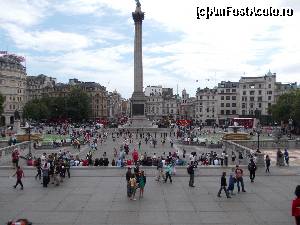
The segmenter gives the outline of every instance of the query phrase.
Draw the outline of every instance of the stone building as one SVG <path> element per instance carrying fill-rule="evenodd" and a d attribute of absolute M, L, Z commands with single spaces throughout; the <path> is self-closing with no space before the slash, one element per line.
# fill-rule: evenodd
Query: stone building
<path fill-rule="evenodd" d="M 225 121 L 231 118 L 238 117 L 238 110 L 240 106 L 239 103 L 239 86 L 240 88 L 239 82 L 223 81 L 222 82 L 218 84 L 217 91 L 217 118 L 218 124 L 223 125 L 225 124 Z"/>
<path fill-rule="evenodd" d="M 240 98 L 240 109 L 238 113 L 243 116 L 247 115 L 252 116 L 269 115 L 268 111 L 271 105 L 275 104 L 276 80 L 276 73 L 272 73 L 269 71 L 266 75 L 258 77 L 241 77 L 239 82 L 240 86 L 239 92 Z"/>
<path fill-rule="evenodd" d="M 206 88 L 202 89 L 198 88 L 196 93 L 195 110 L 195 116 L 194 121 L 199 124 L 200 123 L 204 123 L 208 125 L 211 125 L 215 123 L 218 123 L 218 116 L 217 118 L 218 112 L 218 91 L 216 88 L 212 89 Z"/>
<path fill-rule="evenodd" d="M 121 117 L 122 115 L 122 98 L 120 92 L 119 94 L 116 90 L 112 92 L 110 92 L 108 93 L 107 104 L 107 114 L 110 119 L 117 119 Z"/>
<path fill-rule="evenodd" d="M 37 76 L 27 76 L 26 80 L 27 86 L 26 85 L 27 101 L 29 101 L 34 99 L 38 99 L 42 97 L 42 93 L 44 88 L 47 87 L 53 88 L 56 84 L 56 78 L 49 77 L 43 74 L 41 74 Z"/>
<path fill-rule="evenodd" d="M 173 95 L 173 89 L 171 88 L 162 88 L 162 86 L 148 86 L 145 90 L 145 94 L 148 87 L 147 95 L 146 93 L 147 99 L 147 105 L 146 109 L 147 113 L 147 117 L 151 120 L 159 120 L 164 118 L 175 119 L 178 117 L 179 113 L 179 103 L 175 95 Z"/>
<path fill-rule="evenodd" d="M 196 98 L 194 97 L 189 97 L 189 95 L 185 89 L 183 89 L 182 94 L 182 96 L 180 100 L 179 113 L 178 119 L 181 119 L 194 120 L 195 116 L 195 109 L 194 104 L 195 106 Z"/>
<path fill-rule="evenodd" d="M 22 65 L 23 58 L 15 55 L 9 54 L 5 54 L 0 57 L 0 92 L 4 97 L 4 103 L 3 107 L 4 111 L 0 119 L 0 125 L 2 126 L 6 125 L 13 124 L 15 119 L 15 112 L 18 111 L 21 118 L 22 118 L 23 108 L 26 102 L 26 67 Z"/>
<path fill-rule="evenodd" d="M 145 89 L 145 96 L 148 97 L 152 95 L 162 95 L 162 91 L 163 89 L 161 85 L 157 85 L 159 86 L 147 86 Z"/>

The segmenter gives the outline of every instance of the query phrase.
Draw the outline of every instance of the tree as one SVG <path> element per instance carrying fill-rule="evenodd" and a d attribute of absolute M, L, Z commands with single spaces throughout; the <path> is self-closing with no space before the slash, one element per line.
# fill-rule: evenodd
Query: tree
<path fill-rule="evenodd" d="M 281 95 L 278 100 L 277 103 L 272 106 L 270 111 L 274 120 L 278 121 L 278 122 L 282 121 L 287 124 L 289 119 L 292 119 L 295 125 L 299 127 L 300 125 L 300 90 L 296 90 L 291 92 Z"/>
<path fill-rule="evenodd" d="M 3 107 L 4 101 L 4 97 L 0 92 L 0 116 L 3 112 Z"/>
<path fill-rule="evenodd" d="M 66 102 L 67 110 L 68 117 L 75 121 L 81 121 L 88 118 L 90 113 L 90 97 L 84 92 L 79 88 L 75 87 L 71 90 Z"/>
<path fill-rule="evenodd" d="M 47 105 L 43 99 L 39 99 L 41 100 L 33 100 L 26 103 L 23 109 L 23 112 L 24 118 L 28 119 L 32 119 L 38 121 L 42 120 L 43 119 L 48 119 L 50 114 L 49 113 L 49 109 Z"/>

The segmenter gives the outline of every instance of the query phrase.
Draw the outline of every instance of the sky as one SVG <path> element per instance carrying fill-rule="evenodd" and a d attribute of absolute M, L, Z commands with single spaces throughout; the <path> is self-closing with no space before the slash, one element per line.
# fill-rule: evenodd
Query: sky
<path fill-rule="evenodd" d="M 214 87 L 221 81 L 238 81 L 241 76 L 262 76 L 269 71 L 276 73 L 278 82 L 300 82 L 300 32 L 299 28 L 300 16 L 300 0 L 294 0 L 175 0 L 140 0 L 145 16 L 143 23 L 143 47 L 144 87 L 151 85 L 160 85 L 173 88 L 175 93 L 185 88 L 194 97 L 197 88 Z M 118 90 L 124 98 L 130 98 L 133 91 L 133 64 L 134 24 L 131 13 L 135 10 L 135 0 L 0 0 L 0 50 L 5 50 L 26 57 L 27 75 L 34 75 L 43 74 L 57 78 L 58 82 L 68 82 L 68 79 L 75 78 L 84 81 L 92 81 L 97 82 L 106 87 L 108 91 Z M 259 8 L 286 8 L 293 9 L 293 16 L 287 17 L 237 17 L 233 16 L 205 18 L 197 19 L 197 7 L 203 8 L 210 7 L 224 8 L 228 7 L 237 8 L 254 7 Z"/>

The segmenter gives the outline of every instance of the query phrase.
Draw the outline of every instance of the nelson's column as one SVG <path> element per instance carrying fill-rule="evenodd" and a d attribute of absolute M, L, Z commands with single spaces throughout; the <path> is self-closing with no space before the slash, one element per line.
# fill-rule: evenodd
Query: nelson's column
<path fill-rule="evenodd" d="M 138 127 L 151 126 L 146 118 L 145 114 L 146 100 L 143 90 L 143 75 L 142 52 L 142 23 L 144 19 L 144 12 L 141 11 L 141 5 L 139 1 L 140 0 L 136 0 L 136 10 L 132 14 L 133 19 L 135 23 L 135 27 L 134 50 L 134 91 L 132 95 L 131 102 L 131 119 L 133 127 Z"/>

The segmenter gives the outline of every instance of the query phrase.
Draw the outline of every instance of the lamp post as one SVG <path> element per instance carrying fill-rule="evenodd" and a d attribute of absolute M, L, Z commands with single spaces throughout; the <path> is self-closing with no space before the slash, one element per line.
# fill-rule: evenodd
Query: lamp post
<path fill-rule="evenodd" d="M 29 124 L 28 128 L 29 140 L 29 155 L 31 155 L 31 122 L 29 118 L 29 123 L 28 126 Z"/>
<path fill-rule="evenodd" d="M 256 132 L 257 134 L 257 152 L 260 153 L 260 141 L 259 143 L 260 140 L 261 128 L 259 123 L 257 126 Z"/>

